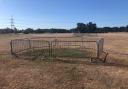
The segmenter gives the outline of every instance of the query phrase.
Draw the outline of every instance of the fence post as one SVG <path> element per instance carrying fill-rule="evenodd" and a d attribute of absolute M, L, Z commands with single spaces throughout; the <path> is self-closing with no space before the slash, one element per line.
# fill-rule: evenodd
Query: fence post
<path fill-rule="evenodd" d="M 100 55 L 99 54 L 99 50 L 100 52 L 99 47 L 99 41 L 96 41 L 97 47 L 97 57 L 98 59 Z"/>
<path fill-rule="evenodd" d="M 48 42 L 49 46 L 49 57 L 51 57 L 51 42 L 50 41 Z"/>
<path fill-rule="evenodd" d="M 104 38 L 101 39 L 102 45 L 102 53 L 104 50 Z"/>
<path fill-rule="evenodd" d="M 82 39 L 82 50 L 84 48 L 83 45 L 83 36 Z"/>
<path fill-rule="evenodd" d="M 11 55 L 13 55 L 13 52 L 12 41 L 10 43 L 11 51 Z"/>
<path fill-rule="evenodd" d="M 52 45 L 53 43 L 51 41 L 50 45 L 51 43 L 50 47 L 51 46 L 50 48 L 51 52 L 51 57 L 50 55 L 51 59 L 53 56 L 52 52 L 53 54 L 52 50 L 53 51 Z"/>
<path fill-rule="evenodd" d="M 32 40 L 28 39 L 29 45 L 29 49 L 33 48 L 31 46 L 31 41 Z"/>

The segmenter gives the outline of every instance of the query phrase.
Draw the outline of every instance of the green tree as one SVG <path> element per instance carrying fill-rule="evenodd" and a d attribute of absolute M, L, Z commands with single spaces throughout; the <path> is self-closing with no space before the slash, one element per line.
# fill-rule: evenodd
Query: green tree
<path fill-rule="evenodd" d="M 26 31 L 25 29 L 23 33 L 27 34 L 32 33 L 35 31 L 31 28 L 27 28 Z"/>

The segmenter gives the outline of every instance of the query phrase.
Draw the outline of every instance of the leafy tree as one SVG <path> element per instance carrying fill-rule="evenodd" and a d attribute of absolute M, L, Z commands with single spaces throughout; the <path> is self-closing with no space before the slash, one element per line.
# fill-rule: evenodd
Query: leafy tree
<path fill-rule="evenodd" d="M 52 28 L 50 29 L 43 29 L 39 28 L 35 30 L 32 28 L 28 28 L 24 30 L 22 29 L 23 30 L 19 30 L 16 28 L 13 30 L 9 28 L 0 29 L 0 33 L 2 34 L 11 33 L 23 33 L 27 34 L 32 33 L 72 33 L 70 32 L 79 33 L 101 33 L 116 32 L 128 32 L 128 24 L 127 26 L 115 27 L 106 27 L 98 28 L 96 24 L 97 23 L 90 22 L 88 23 L 84 24 L 86 23 L 77 23 L 77 27 L 75 28 L 69 29 L 71 30 L 63 29 Z"/>
<path fill-rule="evenodd" d="M 26 34 L 32 33 L 35 31 L 31 28 L 27 28 L 27 29 L 22 32 Z"/>
<path fill-rule="evenodd" d="M 89 22 L 87 25 L 88 32 L 87 30 L 87 32 L 91 33 L 96 32 L 97 27 L 95 23 Z"/>
<path fill-rule="evenodd" d="M 86 24 L 82 23 L 77 23 L 77 28 L 76 26 L 75 32 L 82 33 L 91 33 L 96 32 L 97 27 L 95 23 L 90 22 Z"/>

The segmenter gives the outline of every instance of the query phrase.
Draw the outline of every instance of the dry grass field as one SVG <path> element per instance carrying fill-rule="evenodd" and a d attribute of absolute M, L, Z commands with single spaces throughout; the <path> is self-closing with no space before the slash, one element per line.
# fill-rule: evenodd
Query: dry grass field
<path fill-rule="evenodd" d="M 70 36 L 73 34 L 29 34 L 25 35 L 21 34 L 15 35 L 12 34 L 0 35 L 0 85 L 0 89 L 128 89 L 128 59 L 127 61 L 128 55 L 128 45 L 127 47 L 128 41 L 128 33 L 106 33 L 104 34 L 97 34 L 98 37 L 104 37 L 105 41 L 105 47 L 104 45 L 105 50 L 109 52 L 109 56 L 107 59 L 107 63 L 92 63 L 79 59 L 66 59 L 62 61 L 56 60 L 33 60 L 35 61 L 29 60 L 17 59 L 10 56 L 11 55 L 5 56 L 1 55 L 10 53 L 10 46 L 9 44 L 12 39 L 30 38 L 46 36 Z"/>

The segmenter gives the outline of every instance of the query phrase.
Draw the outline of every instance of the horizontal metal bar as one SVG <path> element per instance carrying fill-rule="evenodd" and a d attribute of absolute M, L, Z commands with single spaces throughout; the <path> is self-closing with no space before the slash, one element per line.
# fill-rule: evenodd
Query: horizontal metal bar
<path fill-rule="evenodd" d="M 53 43 L 56 42 L 97 42 L 95 41 L 52 41 Z"/>
<path fill-rule="evenodd" d="M 21 39 L 17 39 L 11 40 L 12 42 L 15 41 L 21 41 L 21 40 L 25 41 L 30 40 L 28 38 L 25 38 Z"/>
<path fill-rule="evenodd" d="M 20 53 L 26 50 L 30 50 L 30 48 L 26 48 L 28 49 L 21 50 L 17 52 L 16 50 L 15 53 Z M 13 53 L 15 52 L 13 51 L 12 51 Z"/>
<path fill-rule="evenodd" d="M 29 39 L 34 39 L 45 38 L 81 38 L 79 37 L 34 37 Z"/>

